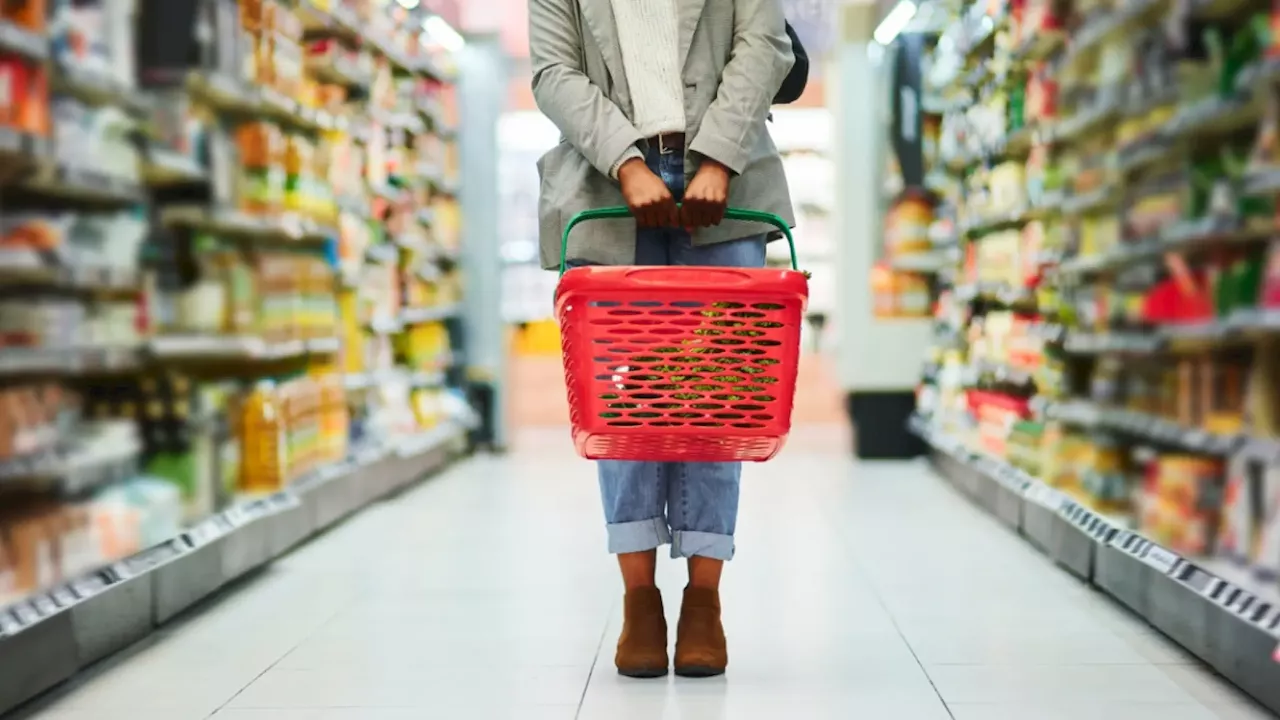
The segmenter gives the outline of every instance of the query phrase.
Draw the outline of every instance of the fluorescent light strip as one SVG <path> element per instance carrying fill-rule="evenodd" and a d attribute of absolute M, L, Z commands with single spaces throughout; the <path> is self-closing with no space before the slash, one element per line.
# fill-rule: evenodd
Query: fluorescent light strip
<path fill-rule="evenodd" d="M 420 3 L 420 0 L 397 0 L 400 6 L 407 10 L 412 10 L 418 7 Z"/>
<path fill-rule="evenodd" d="M 457 52 L 465 46 L 465 40 L 448 22 L 438 15 L 430 15 L 423 22 L 423 29 L 431 41 L 450 52 Z"/>
<path fill-rule="evenodd" d="M 910 0 L 900 0 L 875 29 L 872 35 L 875 41 L 887 47 L 907 26 L 917 12 L 917 5 Z"/>

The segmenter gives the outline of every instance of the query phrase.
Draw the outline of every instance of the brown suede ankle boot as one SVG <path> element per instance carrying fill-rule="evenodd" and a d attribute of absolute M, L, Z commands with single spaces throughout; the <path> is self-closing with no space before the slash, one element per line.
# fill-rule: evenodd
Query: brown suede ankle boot
<path fill-rule="evenodd" d="M 653 678 L 665 676 L 668 672 L 667 629 L 661 594 L 656 586 L 627 591 L 624 600 L 624 624 L 614 660 L 620 675 L 636 678 Z"/>
<path fill-rule="evenodd" d="M 686 587 L 679 621 L 675 653 L 675 673 L 682 677 L 712 677 L 724 674 L 728 663 L 726 636 L 723 629 L 718 591 L 710 589 Z"/>

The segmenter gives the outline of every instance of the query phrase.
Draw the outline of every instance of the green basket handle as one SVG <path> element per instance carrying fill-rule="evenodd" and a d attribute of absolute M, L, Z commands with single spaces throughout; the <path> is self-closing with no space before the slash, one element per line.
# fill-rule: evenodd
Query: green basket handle
<path fill-rule="evenodd" d="M 563 232 L 560 256 L 560 275 L 563 276 L 567 268 L 567 250 L 570 233 L 577 225 L 591 220 L 631 218 L 630 209 L 624 206 L 616 206 L 582 211 L 571 217 Z M 798 266 L 795 243 L 789 224 L 778 215 L 762 211 L 734 208 L 726 208 L 723 219 L 757 222 L 775 226 L 783 233 L 788 242 L 792 269 L 798 271 Z"/>

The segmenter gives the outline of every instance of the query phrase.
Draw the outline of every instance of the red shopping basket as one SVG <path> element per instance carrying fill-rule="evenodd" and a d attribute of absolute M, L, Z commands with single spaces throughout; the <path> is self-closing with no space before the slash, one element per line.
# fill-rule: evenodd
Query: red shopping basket
<path fill-rule="evenodd" d="M 725 218 L 768 223 L 781 229 L 790 244 L 792 269 L 697 267 L 586 267 L 564 270 L 570 230 L 584 221 L 630 216 L 626 207 L 583 211 L 569 220 L 562 237 L 560 281 L 555 294 L 574 443 L 579 454 L 588 459 L 713 462 L 770 460 L 780 450 L 790 429 L 798 365 L 800 332 L 808 296 L 808 276 L 797 270 L 794 241 L 787 223 L 775 214 L 729 208 Z"/>

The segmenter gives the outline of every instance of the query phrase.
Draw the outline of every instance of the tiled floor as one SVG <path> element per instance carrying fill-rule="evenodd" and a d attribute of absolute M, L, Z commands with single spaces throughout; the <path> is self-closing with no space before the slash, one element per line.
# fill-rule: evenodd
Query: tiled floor
<path fill-rule="evenodd" d="M 1271 717 L 1159 636 L 1049 563 L 916 464 L 854 465 L 840 441 L 815 442 L 822 434 L 800 429 L 793 451 L 767 466 L 748 468 L 737 557 L 726 574 L 724 593 L 732 659 L 729 675 L 722 679 L 634 681 L 617 677 L 610 662 L 619 626 L 619 586 L 611 559 L 605 555 L 593 469 L 568 455 L 563 432 L 530 436 L 509 457 L 473 459 L 403 496 L 357 516 L 31 713 L 41 720 L 563 720 L 823 718 L 883 720 L 1145 720 L 1238 720 Z M 661 578 L 673 615 L 682 581 L 679 565 L 667 561 Z"/>

